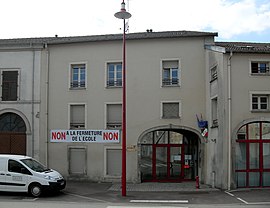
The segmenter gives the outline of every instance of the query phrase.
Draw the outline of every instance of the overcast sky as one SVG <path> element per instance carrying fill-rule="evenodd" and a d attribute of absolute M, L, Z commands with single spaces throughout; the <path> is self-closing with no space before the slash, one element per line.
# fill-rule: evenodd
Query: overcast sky
<path fill-rule="evenodd" d="M 128 9 L 132 16 L 129 22 L 129 32 L 144 32 L 148 29 L 153 29 L 153 31 L 163 31 L 186 30 L 212 32 L 218 32 L 219 36 L 216 40 L 223 41 L 241 41 L 264 42 L 270 42 L 270 0 L 125 0 Z M 18 0 L 2 0 L 0 4 L 1 10 L 0 15 L 1 23 L 0 38 L 52 37 L 56 35 L 61 36 L 78 36 L 102 34 L 110 34 L 121 33 L 122 21 L 115 18 L 114 13 L 120 10 L 122 0 Z"/>

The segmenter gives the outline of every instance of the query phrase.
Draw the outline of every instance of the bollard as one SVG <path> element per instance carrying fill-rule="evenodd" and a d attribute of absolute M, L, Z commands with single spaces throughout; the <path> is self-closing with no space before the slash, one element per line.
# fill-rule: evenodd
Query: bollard
<path fill-rule="evenodd" d="M 199 189 L 200 187 L 199 180 L 199 176 L 197 176 L 195 177 L 196 181 L 196 189 Z"/>

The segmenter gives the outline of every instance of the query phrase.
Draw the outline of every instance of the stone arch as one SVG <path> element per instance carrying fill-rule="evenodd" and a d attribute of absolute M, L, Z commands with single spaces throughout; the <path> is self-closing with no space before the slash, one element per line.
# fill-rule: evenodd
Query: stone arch
<path fill-rule="evenodd" d="M 156 163 L 156 153 L 160 145 L 154 142 L 154 138 L 152 145 L 144 142 L 146 138 L 153 133 L 153 137 L 152 138 L 156 137 L 154 133 L 163 132 L 167 132 L 169 136 L 171 133 L 175 134 L 182 135 L 182 139 L 179 139 L 183 142 L 175 143 L 169 143 L 171 142 L 160 144 L 166 149 L 168 149 L 168 151 L 165 150 L 167 156 L 165 156 L 167 159 L 167 169 L 169 169 L 169 165 L 171 165 L 171 161 L 167 158 L 175 157 L 171 153 L 178 147 L 180 151 L 176 151 L 178 155 L 181 155 L 182 159 L 182 164 L 184 164 L 184 159 L 187 155 L 188 158 L 186 147 L 190 146 L 194 148 L 194 152 L 196 152 L 192 157 L 197 159 L 193 159 L 194 165 L 192 173 L 194 175 L 189 179 L 194 180 L 196 175 L 203 177 L 201 168 L 204 161 L 204 146 L 205 140 L 201 135 L 200 131 L 190 127 L 185 126 L 181 126 L 169 124 L 170 125 L 165 125 L 153 127 L 146 130 L 142 132 L 138 138 L 138 161 L 137 165 L 138 175 L 138 181 L 143 182 L 148 180 L 145 180 L 145 172 L 142 168 L 149 165 L 145 163 L 145 147 L 153 150 L 150 154 L 150 158 L 152 153 L 153 167 L 151 167 L 152 171 L 152 178 L 148 181 L 159 181 L 156 174 L 154 169 L 158 166 L 154 167 Z M 182 168 L 181 174 L 178 179 L 174 180 L 169 179 L 167 180 L 173 182 L 173 181 L 177 182 L 181 181 L 188 180 L 182 173 L 184 172 Z M 170 171 L 168 170 L 167 176 L 171 177 Z M 191 138 L 196 138 L 195 140 Z"/>
<path fill-rule="evenodd" d="M 20 117 L 21 117 L 25 124 L 26 128 L 26 132 L 24 132 L 28 135 L 31 134 L 31 126 L 29 121 L 25 115 L 20 111 L 16 110 L 17 109 L 5 108 L 7 109 L 0 110 L 0 116 L 6 113 L 12 113 L 18 115 Z"/>

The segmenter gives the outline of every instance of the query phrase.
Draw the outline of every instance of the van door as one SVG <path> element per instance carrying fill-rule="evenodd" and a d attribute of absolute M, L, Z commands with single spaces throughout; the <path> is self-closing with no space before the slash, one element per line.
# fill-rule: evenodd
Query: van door
<path fill-rule="evenodd" d="M 6 173 L 7 169 L 6 170 L 7 164 L 7 160 L 4 158 L 0 158 L 0 190 L 3 191 L 5 190 L 6 177 Z"/>
<path fill-rule="evenodd" d="M 8 171 L 6 175 L 6 190 L 9 191 L 17 191 L 19 192 L 24 191 L 22 192 L 27 191 L 28 187 L 28 184 L 29 176 L 32 175 L 30 171 L 24 166 L 19 162 L 15 160 L 9 159 L 8 162 Z"/>

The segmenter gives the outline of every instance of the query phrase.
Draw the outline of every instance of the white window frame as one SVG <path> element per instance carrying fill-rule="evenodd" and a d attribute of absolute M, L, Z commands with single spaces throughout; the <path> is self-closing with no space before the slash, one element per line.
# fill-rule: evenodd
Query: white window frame
<path fill-rule="evenodd" d="M 170 58 L 166 59 L 161 59 L 160 62 L 160 84 L 161 88 L 164 87 L 180 87 L 181 83 L 181 63 L 180 58 Z M 176 84 L 170 83 L 172 84 L 165 84 L 165 85 L 163 84 L 164 70 L 165 68 L 163 66 L 163 62 L 171 62 L 169 61 L 174 61 L 178 62 L 178 69 L 177 71 L 178 75 L 177 73 L 178 79 L 178 83 Z M 170 69 L 170 80 L 172 77 L 172 69 L 174 68 L 167 68 Z"/>
<path fill-rule="evenodd" d="M 252 59 L 249 61 L 250 75 L 253 76 L 270 76 L 270 60 L 268 59 L 269 60 L 263 59 Z M 266 64 L 266 71 L 265 73 L 261 72 L 258 69 L 258 73 L 252 73 L 252 63 L 257 63 L 259 65 L 261 63 Z"/>
<path fill-rule="evenodd" d="M 68 70 L 69 77 L 69 81 L 68 86 L 69 90 L 83 90 L 87 89 L 87 73 L 88 69 L 87 62 L 72 62 L 70 63 L 69 64 L 69 72 Z M 79 87 L 71 87 L 71 84 L 73 80 L 72 78 L 73 72 L 73 66 L 76 65 L 85 65 L 85 87 L 77 86 Z M 79 75 L 80 77 L 80 72 Z"/>
<path fill-rule="evenodd" d="M 107 169 L 107 150 L 122 150 L 121 146 L 104 146 L 104 166 L 103 170 L 104 168 L 104 174 L 103 172 L 104 178 L 119 179 L 121 178 L 121 174 L 120 176 L 112 176 L 107 174 L 108 170 Z M 119 162 L 121 162 L 120 160 Z"/>
<path fill-rule="evenodd" d="M 107 106 L 110 105 L 121 105 L 122 107 L 122 102 L 105 102 L 104 105 L 104 129 L 109 129 L 107 127 L 107 123 L 108 122 L 107 119 L 108 121 L 107 117 L 108 119 L 107 115 L 108 117 L 107 112 L 107 108 L 108 110 Z M 122 129 L 122 124 L 121 127 L 120 129 Z M 117 128 L 116 130 L 118 130 Z"/>
<path fill-rule="evenodd" d="M 122 88 L 123 86 L 123 65 L 122 60 L 115 60 L 111 61 L 107 61 L 105 64 L 105 88 Z M 121 82 L 122 82 L 121 86 L 116 85 L 110 86 L 108 83 L 109 80 L 108 79 L 109 74 L 108 71 L 109 71 L 108 68 L 109 64 L 114 64 L 116 66 L 117 64 L 121 64 L 122 66 L 122 78 Z M 116 76 L 117 74 L 116 67 L 113 68 L 115 68 L 114 73 L 114 82 L 118 81 L 117 80 L 117 76 Z"/>
<path fill-rule="evenodd" d="M 182 111 L 181 113 L 182 109 L 181 111 L 182 107 L 181 100 L 177 100 L 173 101 L 161 101 L 160 106 L 161 106 L 160 109 L 160 119 L 180 119 L 182 115 Z M 172 118 L 164 118 L 163 115 L 163 104 L 168 104 L 166 103 L 170 104 L 168 103 L 178 103 L 179 105 L 179 113 L 178 117 Z"/>
<path fill-rule="evenodd" d="M 19 68 L 2 68 L 4 69 L 0 69 L 1 76 L 0 83 L 0 98 L 1 102 L 16 102 L 20 100 L 20 92 L 21 86 L 20 88 L 21 84 L 21 69 Z M 6 71 L 16 71 L 18 72 L 17 87 L 17 100 L 13 101 L 3 101 L 2 98 L 2 92 L 3 88 L 2 90 L 3 80 L 3 72 L 5 72 Z"/>
<path fill-rule="evenodd" d="M 68 129 L 71 129 L 70 123 L 71 121 L 71 106 L 78 105 L 84 105 L 85 107 L 85 127 L 81 129 L 87 129 L 87 104 L 85 103 L 69 103 L 68 106 Z"/>
<path fill-rule="evenodd" d="M 254 91 L 250 92 L 250 111 L 253 112 L 270 112 L 270 91 Z M 252 99 L 254 96 L 259 97 L 267 97 L 267 109 L 260 109 L 261 106 L 259 105 L 261 104 L 259 100 L 258 103 L 258 109 L 253 109 L 253 103 Z"/>

